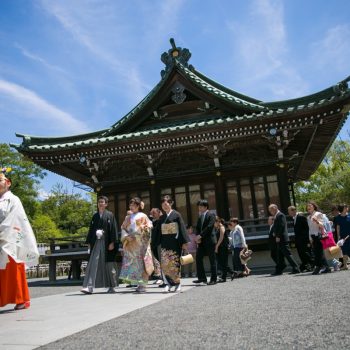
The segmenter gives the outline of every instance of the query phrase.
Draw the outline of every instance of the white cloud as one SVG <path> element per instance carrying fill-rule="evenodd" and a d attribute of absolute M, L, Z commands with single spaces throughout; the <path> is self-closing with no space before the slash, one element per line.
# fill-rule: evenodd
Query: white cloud
<path fill-rule="evenodd" d="M 289 50 L 288 41 L 284 19 L 284 10 L 282 1 L 264 0 L 257 0 L 251 3 L 251 11 L 246 23 L 227 22 L 227 26 L 235 36 L 233 40 L 234 46 L 235 56 L 239 55 L 239 61 L 243 62 L 241 69 L 241 81 L 237 84 L 244 87 L 249 90 L 259 90 L 253 86 L 264 86 L 265 92 L 265 96 L 269 96 L 276 99 L 282 99 L 295 97 L 308 93 L 308 86 L 296 69 L 290 61 L 288 56 Z"/>
<path fill-rule="evenodd" d="M 118 18 L 112 18 L 114 10 L 107 4 L 102 5 L 98 2 L 84 2 L 83 10 L 80 3 L 76 8 L 74 2 L 55 2 L 42 0 L 42 6 L 47 13 L 53 16 L 70 35 L 83 47 L 84 47 L 98 59 L 109 67 L 124 81 L 128 88 L 125 91 L 133 102 L 137 102 L 144 97 L 147 91 L 151 88 L 148 84 L 144 82 L 135 64 L 124 58 L 118 51 L 118 47 L 113 46 L 119 41 L 123 41 L 123 29 L 117 26 Z M 98 18 L 104 18 L 104 22 L 97 21 Z M 116 26 L 112 26 L 107 22 L 113 22 Z"/>
<path fill-rule="evenodd" d="M 38 199 L 40 200 L 44 200 L 50 197 L 50 193 L 45 190 L 46 189 L 40 188 L 39 187 L 38 194 Z"/>
<path fill-rule="evenodd" d="M 148 21 L 147 31 L 146 35 L 147 39 L 146 40 L 148 44 L 147 48 L 151 53 L 151 55 L 158 54 L 162 52 L 163 48 L 163 44 L 165 40 L 169 40 L 171 35 L 173 35 L 176 42 L 177 43 L 176 39 L 179 39 L 178 29 L 177 31 L 178 25 L 180 12 L 184 4 L 184 0 L 168 0 L 164 1 L 160 1 L 160 3 L 156 5 L 158 11 L 154 11 L 154 7 L 152 7 L 153 12 L 145 12 L 145 16 L 147 16 L 149 20 Z M 150 4 L 147 3 L 146 6 Z"/>
<path fill-rule="evenodd" d="M 58 72 L 66 74 L 68 73 L 63 69 L 57 66 L 53 65 L 49 63 L 45 60 L 37 55 L 34 54 L 30 52 L 26 49 L 17 43 L 15 43 L 14 46 L 21 51 L 22 55 L 30 59 L 39 63 L 52 70 L 58 71 Z"/>
<path fill-rule="evenodd" d="M 23 117 L 28 118 L 34 121 L 39 121 L 46 123 L 46 127 L 52 128 L 59 132 L 63 132 L 68 134 L 88 132 L 86 125 L 68 113 L 51 104 L 39 96 L 34 92 L 26 88 L 11 82 L 1 79 L 0 80 L 0 95 L 11 98 L 18 109 L 19 105 L 23 108 Z"/>
<path fill-rule="evenodd" d="M 330 28 L 326 33 L 323 39 L 312 44 L 312 52 L 314 53 L 312 58 L 312 62 L 320 69 L 328 68 L 330 66 L 336 71 L 341 73 L 350 71 L 350 24 L 339 24 L 334 27 Z"/>

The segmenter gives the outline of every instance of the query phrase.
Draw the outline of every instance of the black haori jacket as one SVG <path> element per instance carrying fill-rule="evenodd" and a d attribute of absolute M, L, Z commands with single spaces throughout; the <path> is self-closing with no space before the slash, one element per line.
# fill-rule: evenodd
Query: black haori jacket
<path fill-rule="evenodd" d="M 106 262 L 114 262 L 116 259 L 117 247 L 118 249 L 117 242 L 117 226 L 115 218 L 112 212 L 105 210 L 101 218 L 99 212 L 98 212 L 93 215 L 86 241 L 87 244 L 90 244 L 91 248 L 90 251 L 92 252 L 93 247 L 97 239 L 96 232 L 98 229 L 102 229 L 104 232 L 105 241 L 106 257 Z M 109 244 L 114 242 L 114 250 L 109 251 L 108 248 Z"/>

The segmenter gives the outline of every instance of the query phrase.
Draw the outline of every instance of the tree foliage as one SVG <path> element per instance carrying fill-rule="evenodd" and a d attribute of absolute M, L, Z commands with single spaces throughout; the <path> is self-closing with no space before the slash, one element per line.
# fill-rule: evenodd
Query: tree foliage
<path fill-rule="evenodd" d="M 38 166 L 18 152 L 12 149 L 6 144 L 0 144 L 0 167 L 11 167 L 12 170 L 9 176 L 12 181 L 11 191 L 20 198 L 31 223 L 38 242 L 48 242 L 48 238 L 59 237 L 66 236 L 70 234 L 86 234 L 89 226 L 92 215 L 96 208 L 96 197 L 93 193 L 88 199 L 83 198 L 81 194 L 75 193 L 70 193 L 60 184 L 55 185 L 51 191 L 49 197 L 41 202 L 38 197 L 40 182 L 47 174 Z"/>
<path fill-rule="evenodd" d="M 21 154 L 16 151 L 11 149 L 8 144 L 0 143 L 0 167 L 11 167 L 12 171 L 9 175 L 12 181 L 11 189 L 21 200 L 29 218 L 33 218 L 38 206 L 37 199 L 40 181 L 47 175 L 44 171 L 30 160 L 26 158 Z"/>
<path fill-rule="evenodd" d="M 295 190 L 296 200 L 299 208 L 304 209 L 307 202 L 312 200 L 319 204 L 322 209 L 326 212 L 330 211 L 332 206 L 341 203 L 350 203 L 350 145 L 349 141 L 336 140 L 332 145 L 325 158 L 316 171 L 310 178 L 309 181 L 298 182 L 295 186 Z"/>
<path fill-rule="evenodd" d="M 57 227 L 54 221 L 47 215 L 41 214 L 42 213 L 37 213 L 34 217 L 31 224 L 36 237 L 38 243 L 49 243 L 49 238 L 54 238 L 62 237 L 62 233 Z"/>
<path fill-rule="evenodd" d="M 52 190 L 48 198 L 41 202 L 41 209 L 42 213 L 48 215 L 56 224 L 58 229 L 65 235 L 79 233 L 86 234 L 88 230 L 90 221 L 95 210 L 94 199 L 95 199 L 92 195 L 89 200 L 82 198 L 82 195 L 78 193 L 69 193 L 67 189 L 64 189 L 61 184 L 56 184 Z"/>

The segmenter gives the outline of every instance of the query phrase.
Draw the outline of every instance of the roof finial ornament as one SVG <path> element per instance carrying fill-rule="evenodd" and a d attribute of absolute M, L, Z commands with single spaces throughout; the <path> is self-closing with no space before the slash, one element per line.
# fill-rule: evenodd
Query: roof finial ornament
<path fill-rule="evenodd" d="M 170 43 L 172 48 L 167 51 L 169 52 L 164 52 L 161 56 L 161 61 L 166 65 L 165 70 L 161 70 L 161 76 L 163 77 L 165 73 L 171 69 L 176 62 L 178 62 L 185 66 L 185 67 L 189 68 L 188 62 L 191 56 L 191 55 L 190 51 L 186 48 L 177 47 L 174 38 L 170 38 Z"/>

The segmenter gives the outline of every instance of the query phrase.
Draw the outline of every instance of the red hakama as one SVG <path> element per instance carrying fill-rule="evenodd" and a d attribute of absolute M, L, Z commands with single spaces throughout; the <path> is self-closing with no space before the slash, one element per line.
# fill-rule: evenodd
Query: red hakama
<path fill-rule="evenodd" d="M 28 285 L 26 280 L 25 265 L 24 263 L 16 263 L 9 255 L 9 261 L 6 266 L 6 270 L 0 269 L 0 307 L 4 306 L 8 304 L 21 304 L 26 302 L 30 300 Z"/>

